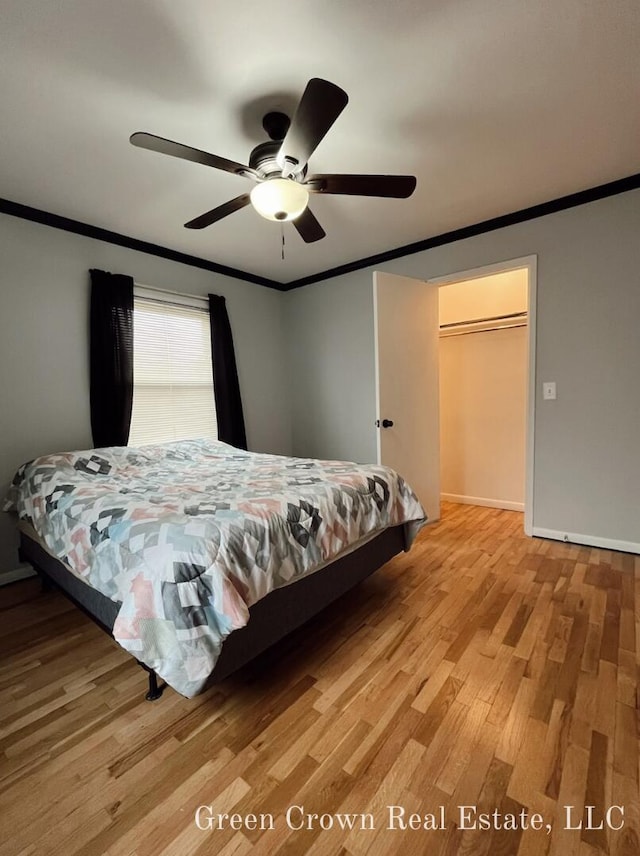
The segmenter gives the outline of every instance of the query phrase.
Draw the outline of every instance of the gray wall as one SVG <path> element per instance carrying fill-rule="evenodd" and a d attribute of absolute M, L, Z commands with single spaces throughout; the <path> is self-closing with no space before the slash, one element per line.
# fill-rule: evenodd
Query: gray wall
<path fill-rule="evenodd" d="M 538 255 L 536 424 L 533 525 L 537 527 L 639 543 L 640 535 L 640 190 L 631 192 L 389 262 L 377 268 L 423 280 L 527 255 Z M 285 294 L 292 385 L 293 453 L 361 460 L 375 460 L 375 404 L 371 268 Z M 557 381 L 558 401 L 542 402 L 540 381 Z"/>
<path fill-rule="evenodd" d="M 280 292 L 4 215 L 0 215 L 0 498 L 4 493 L 19 464 L 33 457 L 66 449 L 91 448 L 89 405 L 88 348 L 89 267 L 130 274 L 142 284 L 194 294 L 218 293 L 226 297 L 234 339 L 250 449 L 285 454 L 291 451 L 289 383 L 286 361 L 282 296 Z M 17 566 L 15 525 L 10 515 L 0 514 L 0 572 Z"/>
<path fill-rule="evenodd" d="M 291 374 L 291 392 L 293 455 L 365 462 L 375 461 L 376 456 L 376 440 L 373 425 L 375 418 L 374 347 L 374 326 L 371 271 L 364 270 L 284 294 Z"/>
<path fill-rule="evenodd" d="M 32 457 L 61 449 L 91 446 L 88 403 L 88 268 L 93 267 L 129 273 L 140 283 L 202 295 L 210 291 L 226 295 L 235 338 L 250 449 L 362 461 L 375 460 L 372 268 L 285 294 L 0 214 L 0 493 L 4 491 L 18 464 Z M 535 526 L 630 542 L 640 542 L 640 241 L 640 190 L 389 262 L 379 269 L 425 279 L 535 253 L 538 257 L 537 378 L 558 381 L 558 401 L 542 402 L 537 382 L 535 464 L 533 517 Z M 15 532 L 10 516 L 0 514 L 0 570 L 15 568 Z"/>

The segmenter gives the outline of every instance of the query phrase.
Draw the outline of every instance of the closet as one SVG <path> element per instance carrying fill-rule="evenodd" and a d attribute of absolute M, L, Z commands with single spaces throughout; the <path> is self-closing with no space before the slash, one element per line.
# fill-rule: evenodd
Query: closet
<path fill-rule="evenodd" d="M 441 494 L 443 500 L 524 511 L 527 383 L 527 270 L 521 269 L 439 287 L 440 430 Z"/>

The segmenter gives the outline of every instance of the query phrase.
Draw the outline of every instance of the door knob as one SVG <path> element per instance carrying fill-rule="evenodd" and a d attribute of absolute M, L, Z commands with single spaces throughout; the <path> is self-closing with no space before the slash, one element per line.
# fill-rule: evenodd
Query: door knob
<path fill-rule="evenodd" d="M 381 420 L 383 421 L 377 420 L 376 421 L 376 427 L 389 428 L 393 426 L 394 424 L 392 420 L 386 419 Z"/>

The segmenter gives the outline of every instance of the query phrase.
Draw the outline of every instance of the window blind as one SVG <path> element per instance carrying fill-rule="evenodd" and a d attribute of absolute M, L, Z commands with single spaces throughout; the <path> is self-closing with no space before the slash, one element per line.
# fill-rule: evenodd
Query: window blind
<path fill-rule="evenodd" d="M 134 382 L 133 405 L 129 444 L 134 446 L 185 439 L 206 438 L 217 439 L 217 426 L 213 388 L 210 328 L 208 310 L 170 303 L 165 299 L 152 299 L 134 296 Z"/>

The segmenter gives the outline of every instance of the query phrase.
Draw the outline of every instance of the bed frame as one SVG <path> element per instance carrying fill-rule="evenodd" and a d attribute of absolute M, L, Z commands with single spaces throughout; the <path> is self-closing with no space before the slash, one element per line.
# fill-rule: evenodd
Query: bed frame
<path fill-rule="evenodd" d="M 321 570 L 285 587 L 276 589 L 251 607 L 249 624 L 231 633 L 224 643 L 216 665 L 206 684 L 206 688 L 222 680 L 307 621 L 331 603 L 367 577 L 404 549 L 405 543 L 403 525 L 388 528 L 352 552 L 336 560 Z M 113 638 L 113 625 L 122 604 L 111 600 L 71 573 L 65 565 L 45 550 L 39 543 L 24 532 L 20 532 L 20 559 L 31 564 L 40 576 L 44 587 L 53 586 L 58 589 Z M 159 684 L 156 673 L 138 660 L 140 666 L 148 672 L 149 687 L 145 699 L 154 700 L 161 696 L 166 684 Z"/>

